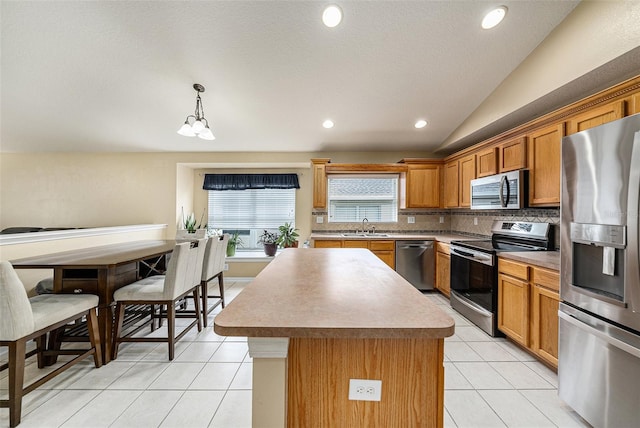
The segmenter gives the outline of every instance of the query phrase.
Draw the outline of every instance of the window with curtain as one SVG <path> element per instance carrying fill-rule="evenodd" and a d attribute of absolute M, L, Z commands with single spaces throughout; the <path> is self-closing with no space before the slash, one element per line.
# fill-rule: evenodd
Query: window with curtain
<path fill-rule="evenodd" d="M 238 232 L 243 244 L 237 251 L 263 249 L 258 240 L 264 229 L 275 231 L 286 222 L 295 224 L 295 200 L 296 190 L 299 186 L 296 174 L 206 174 L 203 188 L 208 190 L 208 226 L 217 229 L 222 229 L 224 233 L 232 233 Z"/>
<path fill-rule="evenodd" d="M 359 175 L 333 175 L 328 178 L 328 211 L 329 222 L 359 222 L 366 218 L 370 222 L 397 222 L 398 202 L 398 175 L 392 174 L 385 174 L 375 175 L 371 174 Z"/>

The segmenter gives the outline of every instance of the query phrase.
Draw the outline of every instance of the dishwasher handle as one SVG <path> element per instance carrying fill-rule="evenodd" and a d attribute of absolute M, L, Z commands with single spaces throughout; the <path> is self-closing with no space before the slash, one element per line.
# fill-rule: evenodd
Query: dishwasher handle
<path fill-rule="evenodd" d="M 433 248 L 433 245 L 426 245 L 422 244 L 424 245 L 409 245 L 399 246 L 398 249 L 428 249 Z"/>

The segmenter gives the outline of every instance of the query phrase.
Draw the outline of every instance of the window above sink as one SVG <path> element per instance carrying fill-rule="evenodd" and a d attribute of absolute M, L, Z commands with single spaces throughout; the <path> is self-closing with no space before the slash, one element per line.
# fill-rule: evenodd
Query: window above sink
<path fill-rule="evenodd" d="M 366 218 L 369 223 L 390 222 L 397 222 L 398 212 L 398 174 L 343 174 L 328 176 L 328 222 L 360 222 Z M 366 236 L 355 234 L 351 236 Z"/>

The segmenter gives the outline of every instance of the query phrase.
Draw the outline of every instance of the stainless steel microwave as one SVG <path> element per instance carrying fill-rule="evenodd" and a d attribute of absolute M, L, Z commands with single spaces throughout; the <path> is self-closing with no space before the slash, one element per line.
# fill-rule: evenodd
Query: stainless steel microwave
<path fill-rule="evenodd" d="M 527 175 L 525 170 L 514 171 L 471 180 L 471 209 L 517 209 L 524 208 L 527 200 Z"/>

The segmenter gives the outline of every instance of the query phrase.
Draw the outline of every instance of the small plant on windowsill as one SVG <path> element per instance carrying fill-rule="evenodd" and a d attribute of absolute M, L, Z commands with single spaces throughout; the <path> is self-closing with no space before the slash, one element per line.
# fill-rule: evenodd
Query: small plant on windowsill
<path fill-rule="evenodd" d="M 297 232 L 298 229 L 293 227 L 292 223 L 286 223 L 286 221 L 284 225 L 279 226 L 279 236 L 277 242 L 280 247 L 285 248 L 298 247 L 298 239 L 299 235 Z"/>
<path fill-rule="evenodd" d="M 227 245 L 226 253 L 227 257 L 231 257 L 235 255 L 236 251 L 236 248 L 243 245 L 243 241 L 242 240 L 239 236 L 239 232 L 235 231 L 234 233 L 230 235 Z"/>
<path fill-rule="evenodd" d="M 279 236 L 277 232 L 272 232 L 265 229 L 259 238 L 259 242 L 263 244 L 264 248 L 264 251 L 267 256 L 275 256 L 277 249 L 277 244 Z"/>

